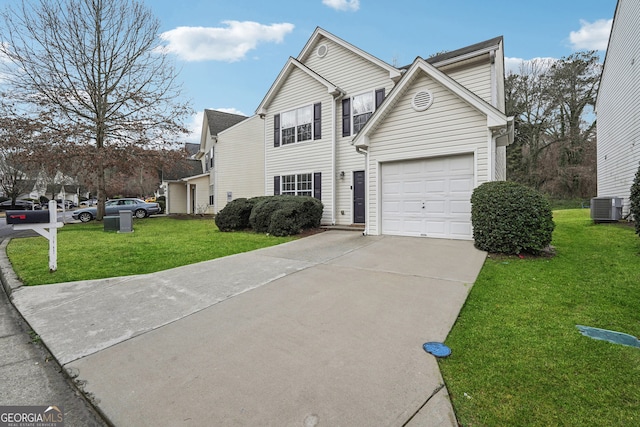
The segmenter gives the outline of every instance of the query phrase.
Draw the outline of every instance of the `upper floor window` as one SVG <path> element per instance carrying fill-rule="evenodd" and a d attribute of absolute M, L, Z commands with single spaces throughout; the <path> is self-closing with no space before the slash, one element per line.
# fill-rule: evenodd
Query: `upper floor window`
<path fill-rule="evenodd" d="M 321 102 L 315 104 L 306 106 L 278 114 L 274 115 L 274 146 L 277 147 L 283 145 L 306 141 L 321 139 Z"/>
<path fill-rule="evenodd" d="M 343 99 L 342 104 L 342 136 L 349 136 L 358 133 L 364 126 L 373 113 L 381 104 L 384 99 L 385 93 L 385 88 L 364 93 Z"/>
<path fill-rule="evenodd" d="M 311 140 L 312 138 L 313 112 L 312 106 L 311 105 L 286 112 L 281 114 L 281 123 L 282 145 Z"/>

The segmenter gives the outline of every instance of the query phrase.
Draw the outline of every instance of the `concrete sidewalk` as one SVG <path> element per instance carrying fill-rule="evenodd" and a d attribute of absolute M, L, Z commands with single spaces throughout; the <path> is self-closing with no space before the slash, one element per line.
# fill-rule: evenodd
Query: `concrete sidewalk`
<path fill-rule="evenodd" d="M 102 412 L 116 425 L 385 425 L 457 425 L 435 358 L 423 351 L 423 342 L 445 340 L 485 259 L 485 253 L 475 249 L 472 242 L 416 238 L 362 236 L 352 232 L 329 231 L 277 246 L 148 275 L 13 289 L 13 302 L 58 360 L 80 382 Z"/>

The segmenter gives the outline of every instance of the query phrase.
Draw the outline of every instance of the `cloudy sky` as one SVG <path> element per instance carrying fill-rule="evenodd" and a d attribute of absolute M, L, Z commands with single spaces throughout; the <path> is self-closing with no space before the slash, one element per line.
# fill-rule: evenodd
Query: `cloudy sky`
<path fill-rule="evenodd" d="M 580 50 L 598 50 L 603 60 L 617 0 L 539 0 L 532 2 L 515 2 L 511 0 L 389 0 L 181 0 L 145 0 L 147 4 L 162 22 L 161 39 L 181 72 L 185 95 L 198 113 L 193 118 L 191 126 L 195 131 L 189 142 L 198 142 L 202 120 L 202 111 L 206 108 L 252 115 L 289 57 L 298 55 L 317 26 L 324 29 L 391 64 L 404 65 L 411 63 L 416 56 L 426 57 L 437 52 L 452 50 L 502 35 L 504 39 L 507 67 L 516 70 L 522 61 L 537 58 L 559 58 Z M 0 6 L 11 4 L 13 0 L 0 0 Z"/>

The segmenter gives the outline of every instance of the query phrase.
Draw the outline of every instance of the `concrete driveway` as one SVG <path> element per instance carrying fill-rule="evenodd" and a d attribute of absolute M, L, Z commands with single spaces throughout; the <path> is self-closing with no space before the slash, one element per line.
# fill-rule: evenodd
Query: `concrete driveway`
<path fill-rule="evenodd" d="M 486 253 L 476 250 L 470 241 L 382 236 L 363 236 L 356 232 L 328 231 L 282 245 L 147 275 L 14 289 L 12 301 L 65 369 L 78 380 L 106 417 L 116 426 L 201 425 L 348 426 L 395 425 L 456 426 L 456 421 L 434 357 L 423 351 L 423 342 L 445 340 L 484 261 Z"/>

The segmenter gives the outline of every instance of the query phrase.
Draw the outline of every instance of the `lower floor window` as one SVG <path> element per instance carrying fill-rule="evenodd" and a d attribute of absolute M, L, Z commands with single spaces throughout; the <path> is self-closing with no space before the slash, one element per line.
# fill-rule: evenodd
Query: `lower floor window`
<path fill-rule="evenodd" d="M 306 174 L 283 175 L 281 178 L 281 195 L 313 196 L 313 188 L 312 173 L 304 173 Z"/>
<path fill-rule="evenodd" d="M 214 185 L 210 185 L 209 188 L 209 205 L 213 206 L 214 204 Z"/>

